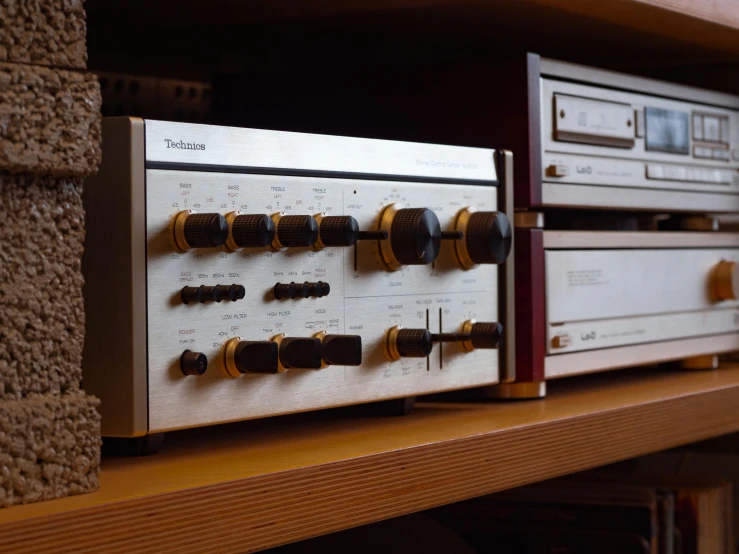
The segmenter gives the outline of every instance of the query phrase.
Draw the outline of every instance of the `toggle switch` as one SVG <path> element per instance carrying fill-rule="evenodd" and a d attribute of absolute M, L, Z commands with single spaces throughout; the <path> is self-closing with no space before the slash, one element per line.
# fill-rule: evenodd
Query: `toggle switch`
<path fill-rule="evenodd" d="M 324 332 L 318 332 L 316 337 L 321 339 L 322 347 L 322 367 L 326 367 L 331 365 L 352 366 L 359 366 L 362 362 L 362 343 L 361 336 L 355 335 L 331 335 Z"/>
<path fill-rule="evenodd" d="M 230 376 L 235 377 L 248 373 L 275 374 L 280 372 L 278 353 L 278 344 L 272 341 L 242 341 L 240 337 L 234 337 L 227 342 L 224 349 L 224 360 L 226 371 Z"/>
<path fill-rule="evenodd" d="M 322 366 L 322 348 L 321 339 L 314 337 L 286 337 L 283 335 L 279 335 L 272 340 L 279 344 L 279 362 L 284 369 L 320 369 Z"/>

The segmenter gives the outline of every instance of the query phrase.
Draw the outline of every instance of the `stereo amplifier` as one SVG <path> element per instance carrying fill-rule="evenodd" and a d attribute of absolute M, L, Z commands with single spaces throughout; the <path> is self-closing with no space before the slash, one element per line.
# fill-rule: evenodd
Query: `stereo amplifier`
<path fill-rule="evenodd" d="M 499 385 L 494 392 L 498 395 L 520 397 L 542 396 L 545 392 L 545 380 L 623 367 L 681 360 L 684 366 L 695 368 L 714 367 L 716 354 L 739 350 L 739 248 L 739 234 L 714 232 L 621 232 L 551 231 L 536 229 L 517 229 L 515 233 L 517 253 L 517 352 L 518 370 L 515 383 Z"/>
<path fill-rule="evenodd" d="M 101 398 L 104 436 L 137 437 L 183 428 L 493 384 L 513 378 L 512 346 L 512 313 L 506 298 L 513 294 L 513 263 L 504 264 L 513 243 L 509 221 L 512 160 L 510 153 L 480 149 L 141 120 L 133 118 L 104 119 L 104 153 L 101 171 L 86 183 L 87 238 L 84 262 L 87 333 L 83 364 L 85 389 Z"/>

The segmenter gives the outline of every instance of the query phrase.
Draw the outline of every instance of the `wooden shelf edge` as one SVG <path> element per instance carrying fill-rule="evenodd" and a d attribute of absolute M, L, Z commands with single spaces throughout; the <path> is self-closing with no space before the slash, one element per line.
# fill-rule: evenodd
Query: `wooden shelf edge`
<path fill-rule="evenodd" d="M 575 387 L 568 385 L 542 402 L 488 405 L 464 405 L 461 409 L 468 424 L 457 438 L 356 456 L 348 455 L 305 467 L 252 475 L 116 501 L 93 494 L 77 498 L 76 509 L 62 509 L 71 499 L 9 509 L 0 513 L 0 543 L 7 552 L 155 552 L 168 549 L 180 552 L 250 552 L 510 488 L 721 435 L 738 431 L 739 367 L 700 374 L 659 374 L 636 377 L 612 378 L 605 383 L 585 380 Z M 131 458 L 116 474 L 116 479 L 136 482 L 141 462 Z M 532 424 L 501 425 L 497 419 L 512 411 L 528 415 Z M 450 425 L 461 425 L 451 405 Z M 372 432 L 373 421 L 366 419 L 362 433 Z M 157 471 L 166 477 L 168 461 L 163 461 Z M 397 425 L 401 429 L 414 424 L 408 417 Z M 326 436 L 325 448 L 331 448 L 331 438 Z M 432 424 L 443 427 L 443 417 Z"/>

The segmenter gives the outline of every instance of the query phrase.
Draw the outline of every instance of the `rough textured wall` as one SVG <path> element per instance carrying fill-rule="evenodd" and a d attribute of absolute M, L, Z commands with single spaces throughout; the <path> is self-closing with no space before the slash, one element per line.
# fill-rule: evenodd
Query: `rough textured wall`
<path fill-rule="evenodd" d="M 61 67 L 85 69 L 87 61 L 86 39 L 86 21 L 83 0 L 0 0 L 0 61 L 7 61 Z"/>
<path fill-rule="evenodd" d="M 80 388 L 84 324 L 81 264 L 84 234 L 84 213 L 81 200 L 82 178 L 96 171 L 101 155 L 100 93 L 96 79 L 88 74 L 43 65 L 85 68 L 85 15 L 81 0 L 0 0 L 0 240 L 4 246 L 0 251 L 0 507 L 94 491 L 98 486 L 101 440 L 97 398 L 87 396 Z"/>
<path fill-rule="evenodd" d="M 97 79 L 92 75 L 64 70 L 16 64 L 0 63 L 0 168 L 14 172 L 28 172 L 58 176 L 85 176 L 93 172 L 100 162 L 101 154 L 101 97 Z"/>

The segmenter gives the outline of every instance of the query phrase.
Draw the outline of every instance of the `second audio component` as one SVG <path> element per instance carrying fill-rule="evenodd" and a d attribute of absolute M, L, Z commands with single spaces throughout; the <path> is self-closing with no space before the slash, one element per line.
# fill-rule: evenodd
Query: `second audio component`
<path fill-rule="evenodd" d="M 678 360 L 691 367 L 711 365 L 715 354 L 739 350 L 739 234 L 712 232 L 621 232 L 553 231 L 520 228 L 516 230 L 518 272 L 517 369 L 516 383 L 498 387 L 505 396 L 539 396 L 544 394 L 546 380 L 609 369 Z"/>
<path fill-rule="evenodd" d="M 509 255 L 512 239 L 509 221 L 498 205 L 499 189 L 510 186 L 511 156 L 489 150 L 114 118 L 104 120 L 105 150 L 101 172 L 85 185 L 88 235 L 84 265 L 88 331 L 84 356 L 85 389 L 101 398 L 104 436 L 133 437 L 175 429 L 492 384 L 513 377 L 502 370 L 500 350 L 512 329 L 499 305 L 499 288 L 506 281 L 512 294 L 512 263 L 499 281 L 499 267 Z"/>

